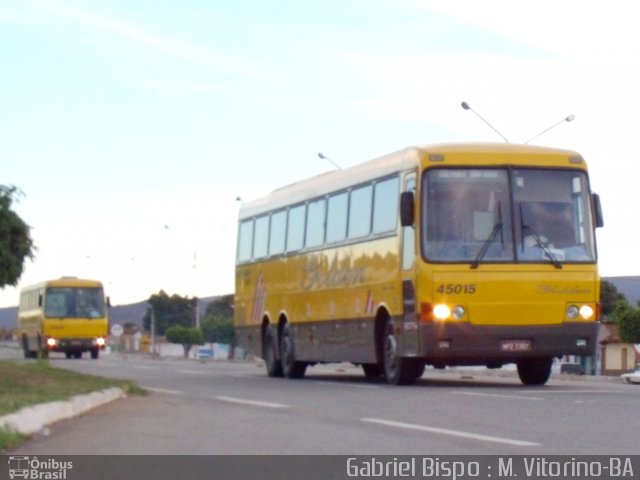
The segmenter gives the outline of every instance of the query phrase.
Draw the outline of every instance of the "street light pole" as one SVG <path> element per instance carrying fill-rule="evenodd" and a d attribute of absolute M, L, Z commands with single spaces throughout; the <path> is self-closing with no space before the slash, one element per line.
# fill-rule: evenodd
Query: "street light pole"
<path fill-rule="evenodd" d="M 156 325 L 155 312 L 153 306 L 153 305 L 150 306 L 151 328 L 151 351 L 152 355 L 155 355 L 155 331 Z"/>

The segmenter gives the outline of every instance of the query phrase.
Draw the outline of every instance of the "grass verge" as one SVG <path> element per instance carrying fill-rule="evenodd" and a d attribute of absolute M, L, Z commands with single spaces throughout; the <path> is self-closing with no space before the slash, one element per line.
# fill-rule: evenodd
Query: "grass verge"
<path fill-rule="evenodd" d="M 7 449 L 13 448 L 18 446 L 29 438 L 29 436 L 17 432 L 10 428 L 4 427 L 0 427 L 0 452 L 3 452 Z"/>
<path fill-rule="evenodd" d="M 131 393 L 142 394 L 143 390 L 132 381 L 114 379 L 89 375 L 52 367 L 45 359 L 32 362 L 0 361 L 0 417 L 17 411 L 24 407 L 49 402 L 68 399 L 73 396 L 80 395 L 113 387 L 120 387 L 126 392 Z M 0 452 L 24 441 L 27 437 L 9 429 L 0 427 Z"/>

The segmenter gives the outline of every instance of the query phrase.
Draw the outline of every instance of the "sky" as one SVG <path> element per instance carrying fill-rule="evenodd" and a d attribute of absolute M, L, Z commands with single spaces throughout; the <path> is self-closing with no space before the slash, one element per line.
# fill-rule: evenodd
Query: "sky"
<path fill-rule="evenodd" d="M 319 152 L 344 168 L 411 145 L 448 142 L 503 141 L 493 130 L 459 105 L 465 100 L 511 142 L 523 143 L 557 122 L 562 122 L 530 143 L 579 151 L 590 166 L 592 189 L 601 195 L 606 225 L 597 232 L 600 270 L 603 276 L 640 275 L 634 197 L 640 168 L 634 143 L 638 135 L 635 117 L 640 110 L 640 40 L 635 1 L 619 1 L 392 0 L 226 0 L 3 0 L 0 4 L 0 184 L 17 186 L 24 193 L 13 208 L 29 225 L 37 250 L 34 260 L 26 262 L 19 286 L 0 289 L 0 307 L 17 305 L 18 288 L 47 279 L 68 275 L 102 279 L 114 305 L 142 301 L 162 289 L 171 294 L 202 297 L 233 292 L 237 214 L 242 202 L 258 198 L 279 187 L 335 168 Z M 561 121 L 569 115 L 576 116 L 571 123 Z"/>

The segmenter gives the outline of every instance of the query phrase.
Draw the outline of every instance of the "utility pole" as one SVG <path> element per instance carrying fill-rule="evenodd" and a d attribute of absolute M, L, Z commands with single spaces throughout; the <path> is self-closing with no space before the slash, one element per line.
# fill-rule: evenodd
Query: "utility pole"
<path fill-rule="evenodd" d="M 156 351 L 155 344 L 155 322 L 156 324 L 155 316 L 155 312 L 153 307 L 152 304 L 150 308 L 151 326 L 151 351 L 152 355 L 155 355 Z"/>

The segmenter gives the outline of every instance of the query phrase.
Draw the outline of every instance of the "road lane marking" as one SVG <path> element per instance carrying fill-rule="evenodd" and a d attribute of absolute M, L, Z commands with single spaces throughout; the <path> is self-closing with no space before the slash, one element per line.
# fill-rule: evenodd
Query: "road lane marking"
<path fill-rule="evenodd" d="M 177 395 L 184 395 L 184 392 L 182 391 L 173 390 L 160 388 L 152 387 L 142 386 L 140 387 L 144 389 L 152 392 L 168 394 Z"/>
<path fill-rule="evenodd" d="M 219 396 L 215 398 L 225 402 L 246 405 L 261 407 L 278 409 L 279 408 L 289 408 L 289 405 L 269 402 L 259 401 L 239 398 L 233 397 Z"/>
<path fill-rule="evenodd" d="M 543 401 L 544 399 L 539 397 L 519 396 L 515 395 L 499 394 L 493 394 L 474 392 L 459 392 L 451 392 L 452 394 L 461 395 L 473 396 L 493 398 L 514 399 L 520 400 L 535 401 Z"/>
<path fill-rule="evenodd" d="M 341 382 L 333 382 L 328 380 L 324 381 L 324 380 L 320 381 L 314 380 L 310 376 L 309 380 L 314 382 L 312 383 L 315 385 L 330 386 L 342 388 L 345 387 L 349 388 L 372 389 L 379 389 L 380 387 L 376 385 L 366 385 L 349 383 Z"/>
<path fill-rule="evenodd" d="M 618 393 L 622 393 L 618 391 L 608 390 L 550 390 L 546 389 L 544 390 L 536 390 L 535 393 L 546 394 L 599 394 Z M 529 393 L 526 390 L 520 393 Z"/>
<path fill-rule="evenodd" d="M 207 375 L 208 373 L 209 372 L 192 370 L 180 369 L 176 369 L 175 371 L 176 373 L 180 373 L 192 375 Z"/>
<path fill-rule="evenodd" d="M 360 421 L 393 427 L 439 434 L 458 437 L 486 442 L 507 444 L 514 446 L 541 446 L 541 444 L 533 442 L 485 435 L 455 430 L 404 423 L 381 419 L 371 418 L 361 418 Z"/>

